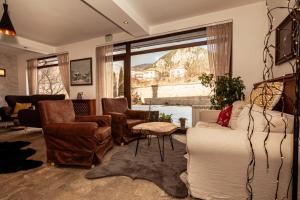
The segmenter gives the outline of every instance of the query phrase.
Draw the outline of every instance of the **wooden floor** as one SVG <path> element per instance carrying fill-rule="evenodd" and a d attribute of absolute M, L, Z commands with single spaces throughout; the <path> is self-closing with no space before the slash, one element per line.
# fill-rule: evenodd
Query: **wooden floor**
<path fill-rule="evenodd" d="M 0 130 L 0 141 L 16 141 L 20 140 L 25 141 L 30 141 L 31 143 L 30 147 L 38 151 L 30 159 L 41 160 L 45 163 L 41 167 L 26 171 L 21 171 L 16 173 L 4 174 L 0 174 L 0 199 L 20 200 L 33 200 L 37 199 L 42 200 L 54 200 L 52 199 L 74 200 L 78 199 L 83 200 L 128 200 L 134 200 L 138 199 L 145 200 L 165 200 L 174 199 L 168 195 L 158 187 L 149 181 L 141 180 L 133 180 L 130 178 L 122 176 L 98 179 L 94 180 L 89 180 L 84 177 L 88 169 L 65 167 L 55 167 L 45 164 L 46 159 L 45 150 L 45 144 L 40 130 L 36 129 L 30 129 L 25 135 L 24 131 L 11 132 L 7 133 Z M 104 164 L 109 161 L 114 152 L 127 147 L 114 147 L 114 149 L 107 154 L 104 161 Z"/>

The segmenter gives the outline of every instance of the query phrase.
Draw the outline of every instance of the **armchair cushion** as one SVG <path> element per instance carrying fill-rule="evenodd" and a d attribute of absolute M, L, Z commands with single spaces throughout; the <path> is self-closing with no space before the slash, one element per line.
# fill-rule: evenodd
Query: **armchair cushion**
<path fill-rule="evenodd" d="M 101 116 L 82 116 L 76 117 L 75 121 L 76 120 L 78 122 L 94 122 L 98 123 L 99 126 L 111 126 L 111 116 L 109 115 L 105 115 Z"/>
<path fill-rule="evenodd" d="M 29 109 L 32 105 L 32 103 L 20 103 L 16 102 L 14 109 L 12 114 L 18 114 L 20 110 Z"/>
<path fill-rule="evenodd" d="M 95 135 L 95 136 L 98 140 L 99 141 L 103 141 L 111 137 L 111 128 L 107 126 L 103 127 L 100 127 L 96 130 Z"/>
<path fill-rule="evenodd" d="M 44 130 L 45 134 L 57 137 L 76 136 L 83 136 L 87 137 L 90 136 L 94 136 L 94 134 L 95 130 L 99 127 L 97 123 L 95 122 L 70 122 L 66 123 L 55 123 L 49 124 L 44 127 Z"/>

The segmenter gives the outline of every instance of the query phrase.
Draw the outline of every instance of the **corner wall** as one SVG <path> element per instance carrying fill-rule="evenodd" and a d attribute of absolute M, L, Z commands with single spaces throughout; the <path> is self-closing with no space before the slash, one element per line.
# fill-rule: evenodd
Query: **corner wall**
<path fill-rule="evenodd" d="M 7 95 L 12 95 L 17 94 L 14 92 L 18 91 L 18 85 L 19 83 L 18 78 L 18 74 L 17 57 L 13 55 L 10 55 L 0 54 L 0 68 L 2 68 L 6 69 L 6 77 L 0 77 L 0 107 L 6 105 L 4 98 Z"/>

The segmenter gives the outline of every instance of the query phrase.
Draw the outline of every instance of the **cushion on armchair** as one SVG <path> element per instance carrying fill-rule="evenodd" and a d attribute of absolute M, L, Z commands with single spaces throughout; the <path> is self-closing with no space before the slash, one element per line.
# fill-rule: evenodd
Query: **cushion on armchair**
<path fill-rule="evenodd" d="M 13 113 L 11 114 L 18 114 L 20 110 L 29 109 L 32 105 L 32 103 L 20 103 L 16 102 Z"/>

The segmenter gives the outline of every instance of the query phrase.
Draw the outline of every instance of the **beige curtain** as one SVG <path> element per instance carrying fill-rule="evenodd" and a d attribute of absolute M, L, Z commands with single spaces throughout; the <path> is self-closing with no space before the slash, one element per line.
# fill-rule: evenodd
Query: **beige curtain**
<path fill-rule="evenodd" d="M 27 61 L 27 66 L 28 80 L 29 94 L 32 95 L 37 94 L 37 69 L 38 63 L 37 59 L 32 59 Z"/>
<path fill-rule="evenodd" d="M 96 50 L 96 94 L 97 110 L 97 114 L 102 114 L 102 108 L 101 99 L 104 98 L 108 98 L 113 97 L 113 45 L 107 45 L 109 46 L 97 47 Z"/>
<path fill-rule="evenodd" d="M 66 53 L 57 56 L 58 60 L 58 64 L 60 72 L 62 82 L 66 91 L 69 97 L 70 95 L 70 80 L 69 63 L 69 58 L 68 53 Z"/>
<path fill-rule="evenodd" d="M 229 23 L 221 24 L 207 27 L 207 34 L 208 40 L 207 44 L 210 72 L 216 76 L 217 77 L 225 74 L 230 72 L 231 59 L 232 45 L 232 22 Z"/>

